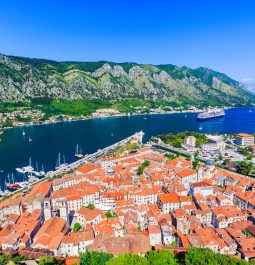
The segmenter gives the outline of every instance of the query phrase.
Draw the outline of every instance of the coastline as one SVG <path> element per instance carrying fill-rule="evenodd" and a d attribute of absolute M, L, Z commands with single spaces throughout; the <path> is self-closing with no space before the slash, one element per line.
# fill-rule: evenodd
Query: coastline
<path fill-rule="evenodd" d="M 101 116 L 95 117 L 91 115 L 91 116 L 79 118 L 73 118 L 69 120 L 62 120 L 58 121 L 46 122 L 41 123 L 41 122 L 27 124 L 17 125 L 10 127 L 4 127 L 0 130 L 7 130 L 17 128 L 27 127 L 34 126 L 50 125 L 60 123 L 69 122 L 73 122 L 86 120 L 95 119 L 100 119 L 118 117 L 128 117 L 137 116 L 156 115 L 163 115 L 172 114 L 191 113 L 199 113 L 205 111 L 205 109 L 200 109 L 202 110 L 197 109 L 195 110 L 186 110 L 162 112 L 158 112 L 138 113 L 131 113 L 133 114 L 126 113 L 122 113 L 114 115 Z M 222 109 L 226 110 L 236 108 L 247 108 L 245 107 L 225 107 Z"/>

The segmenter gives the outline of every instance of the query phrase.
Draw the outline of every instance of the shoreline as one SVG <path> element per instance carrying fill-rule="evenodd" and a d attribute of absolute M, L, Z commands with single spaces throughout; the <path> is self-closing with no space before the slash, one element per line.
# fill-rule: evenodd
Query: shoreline
<path fill-rule="evenodd" d="M 172 114 L 191 113 L 199 113 L 205 111 L 205 109 L 197 110 L 199 109 L 195 110 L 188 110 L 172 111 L 161 113 L 156 112 L 142 113 L 135 113 L 128 115 L 128 113 L 122 113 L 115 115 L 104 116 L 98 117 L 88 116 L 88 117 L 69 119 L 71 120 L 65 120 L 50 122 L 38 123 L 28 124 L 18 125 L 10 127 L 4 127 L 0 129 L 4 131 L 16 128 L 28 127 L 33 126 L 39 126 L 57 124 L 57 123 L 74 122 L 87 120 L 94 119 L 102 119 L 106 118 L 123 117 L 141 116 L 152 115 L 163 115 Z M 226 110 L 236 108 L 249 108 L 248 106 L 246 107 L 225 107 L 222 109 Z"/>

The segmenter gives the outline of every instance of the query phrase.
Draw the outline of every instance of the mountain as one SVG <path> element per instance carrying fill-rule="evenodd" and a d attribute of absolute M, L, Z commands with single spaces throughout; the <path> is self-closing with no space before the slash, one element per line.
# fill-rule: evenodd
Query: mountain
<path fill-rule="evenodd" d="M 220 105 L 241 105 L 250 104 L 255 101 L 255 96 L 247 90 L 238 82 L 221 73 L 203 67 L 195 69 L 184 67 L 179 67 L 170 64 L 162 65 L 139 64 L 133 63 L 116 63 L 103 61 L 95 62 L 59 62 L 50 60 L 25 58 L 23 57 L 7 56 L 0 53 L 0 101 L 16 101 L 29 100 L 35 98 L 43 98 L 66 99 L 72 100 L 79 99 L 93 99 L 116 100 L 132 98 L 140 99 L 161 100 L 178 103 Z"/>

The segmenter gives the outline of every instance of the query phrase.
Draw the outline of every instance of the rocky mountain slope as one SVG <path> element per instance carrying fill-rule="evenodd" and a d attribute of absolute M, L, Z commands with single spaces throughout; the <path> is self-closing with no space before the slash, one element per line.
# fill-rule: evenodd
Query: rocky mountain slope
<path fill-rule="evenodd" d="M 163 100 L 173 102 L 187 103 L 194 104 L 198 103 L 235 105 L 249 104 L 254 101 L 254 95 L 248 91 L 238 82 L 233 80 L 225 75 L 206 68 L 191 69 L 187 67 L 179 67 L 172 65 L 155 65 L 128 63 L 115 63 L 102 61 L 98 62 L 59 62 L 47 60 L 8 56 L 0 54 L 0 101 L 14 101 L 27 100 L 38 97 L 43 97 L 59 99 L 97 99 L 116 100 L 128 98 Z"/>

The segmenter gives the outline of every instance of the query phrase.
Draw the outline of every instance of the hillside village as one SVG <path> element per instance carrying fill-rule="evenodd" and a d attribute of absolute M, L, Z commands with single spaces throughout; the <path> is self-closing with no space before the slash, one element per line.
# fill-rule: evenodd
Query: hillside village
<path fill-rule="evenodd" d="M 33 259 L 46 255 L 52 255 L 62 257 L 78 256 L 87 250 L 102 251 L 116 255 L 126 253 L 134 253 L 143 255 L 151 249 L 167 249 L 176 253 L 185 251 L 191 246 L 202 248 L 210 248 L 216 253 L 235 255 L 248 261 L 255 257 L 255 196 L 255 179 L 215 167 L 214 162 L 210 160 L 194 169 L 191 162 L 180 156 L 169 160 L 162 151 L 146 147 L 142 147 L 135 152 L 115 157 L 105 157 L 96 163 L 86 164 L 78 168 L 72 173 L 50 181 L 45 181 L 35 185 L 28 194 L 18 194 L 0 203 L 0 248 L 5 253 L 11 254 L 15 253 Z"/>

